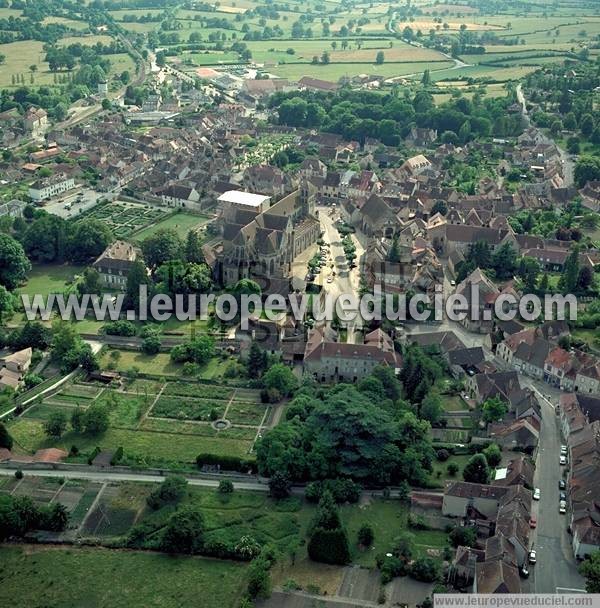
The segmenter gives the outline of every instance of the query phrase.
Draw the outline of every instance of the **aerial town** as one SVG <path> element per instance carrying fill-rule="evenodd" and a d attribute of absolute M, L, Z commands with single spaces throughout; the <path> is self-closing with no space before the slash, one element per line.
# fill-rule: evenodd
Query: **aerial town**
<path fill-rule="evenodd" d="M 238 608 L 430 607 L 444 594 L 600 594 L 600 8 L 595 1 L 560 0 L 545 8 L 531 0 L 387 3 L 326 0 L 211 3 L 169 0 L 0 0 L 0 604 L 8 606 L 96 606 Z M 207 302 L 202 315 L 147 313 L 147 302 L 192 300 Z M 349 318 L 336 305 L 329 315 L 318 311 L 347 297 L 372 303 Z M 465 301 L 469 315 L 438 314 L 435 301 Z M 393 314 L 406 301 L 413 300 L 407 315 Z"/>

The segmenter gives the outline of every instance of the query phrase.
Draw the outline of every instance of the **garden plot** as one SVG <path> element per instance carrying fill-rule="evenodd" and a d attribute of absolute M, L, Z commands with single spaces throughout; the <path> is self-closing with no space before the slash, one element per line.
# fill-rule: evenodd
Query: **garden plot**
<path fill-rule="evenodd" d="M 87 517 L 84 527 L 84 533 L 94 536 L 121 536 L 126 534 L 135 522 L 138 514 L 145 504 L 139 488 L 133 491 L 130 484 L 125 484 L 118 486 L 107 486 L 103 492 L 92 513 Z"/>
<path fill-rule="evenodd" d="M 161 418 L 172 418 L 180 420 L 210 421 L 218 419 L 223 417 L 226 407 L 226 402 L 222 400 L 200 399 L 196 399 L 188 397 L 170 396 L 163 395 L 157 401 L 152 409 L 151 416 Z"/>
<path fill-rule="evenodd" d="M 238 401 L 233 401 L 227 411 L 226 418 L 233 424 L 256 426 L 256 427 L 260 425 L 265 417 L 265 412 L 268 411 L 268 407 L 254 403 L 249 403 Z"/>
<path fill-rule="evenodd" d="M 14 489 L 13 496 L 27 496 L 31 498 L 36 505 L 41 506 L 47 505 L 56 497 L 57 493 L 63 484 L 63 481 L 57 478 L 44 477 L 40 478 L 30 477 L 25 479 Z"/>
<path fill-rule="evenodd" d="M 147 227 L 164 219 L 170 212 L 145 205 L 133 203 L 114 202 L 94 209 L 86 217 L 97 219 L 108 225 L 116 238 L 126 238 L 139 231 Z"/>
<path fill-rule="evenodd" d="M 121 393 L 114 390 L 107 390 L 98 401 L 101 405 L 105 406 L 108 412 L 111 426 L 121 428 L 136 428 L 141 417 L 148 409 L 155 397 L 149 395 L 136 395 Z"/>
<path fill-rule="evenodd" d="M 229 400 L 233 396 L 234 391 L 228 387 L 200 384 L 196 383 L 176 382 L 168 382 L 165 387 L 162 395 L 170 395 L 196 397 L 201 396 L 202 399 Z"/>

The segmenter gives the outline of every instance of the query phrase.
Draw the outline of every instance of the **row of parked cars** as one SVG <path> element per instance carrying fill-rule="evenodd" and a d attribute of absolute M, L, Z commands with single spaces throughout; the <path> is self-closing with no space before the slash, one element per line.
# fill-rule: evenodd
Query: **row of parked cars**
<path fill-rule="evenodd" d="M 567 509 L 566 482 L 562 477 L 558 482 L 559 492 L 559 514 L 565 514 Z M 561 445 L 560 451 L 559 462 L 561 466 L 566 466 L 568 450 L 566 445 Z M 536 550 L 532 548 L 529 553 L 528 558 L 528 563 L 531 565 L 535 564 L 537 560 Z M 521 575 L 526 579 L 529 575 L 529 569 L 526 562 L 521 568 Z M 541 493 L 540 488 L 534 488 L 533 497 L 534 500 L 539 501 L 541 497 Z M 530 516 L 530 527 L 534 529 L 537 527 L 537 518 L 534 516 Z"/>

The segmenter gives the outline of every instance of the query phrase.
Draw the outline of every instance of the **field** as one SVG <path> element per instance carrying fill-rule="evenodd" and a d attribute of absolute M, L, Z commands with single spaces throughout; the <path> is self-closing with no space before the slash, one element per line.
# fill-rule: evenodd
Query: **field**
<path fill-rule="evenodd" d="M 245 583 L 246 564 L 189 557 L 176 557 L 144 552 L 125 552 L 103 549 L 72 549 L 38 546 L 0 547 L 0 604 L 12 606 L 16 608 L 38 606 L 42 592 L 45 605 L 63 608 L 72 606 L 105 607 L 121 605 L 143 608 L 154 606 L 166 608 L 195 605 L 201 596 L 203 608 L 234 608 L 241 596 Z"/>
<path fill-rule="evenodd" d="M 135 234 L 135 240 L 139 242 L 152 235 L 161 229 L 174 229 L 183 240 L 189 231 L 195 228 L 200 224 L 210 221 L 210 217 L 205 215 L 195 215 L 183 213 L 177 213 L 166 218 L 146 228 Z"/>
<path fill-rule="evenodd" d="M 31 296 L 38 294 L 46 296 L 52 293 L 63 293 L 73 280 L 75 276 L 80 274 L 83 270 L 83 267 L 68 265 L 35 265 L 32 269 L 29 275 L 26 285 L 20 288 L 20 293 L 25 293 Z"/>
<path fill-rule="evenodd" d="M 20 85 L 38 86 L 55 84 L 55 74 L 49 70 L 48 63 L 44 61 L 45 53 L 42 42 L 28 40 L 4 44 L 0 44 L 0 53 L 6 56 L 5 61 L 0 70 L 0 87 L 8 87 Z M 107 55 L 111 63 L 110 75 L 120 74 L 125 70 L 135 73 L 135 65 L 132 58 L 127 53 Z M 110 43 L 113 39 L 108 36 L 76 36 L 62 39 L 59 44 L 66 45 L 76 43 L 92 45 L 98 42 Z M 36 70 L 33 74 L 30 70 L 31 65 L 36 65 Z M 86 26 L 81 22 L 73 22 L 79 26 Z M 19 78 L 18 83 L 13 79 Z"/>

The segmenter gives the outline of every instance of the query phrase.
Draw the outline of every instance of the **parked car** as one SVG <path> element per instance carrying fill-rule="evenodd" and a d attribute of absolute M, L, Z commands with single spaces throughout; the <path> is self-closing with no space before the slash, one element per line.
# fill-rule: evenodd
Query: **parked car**
<path fill-rule="evenodd" d="M 523 564 L 519 571 L 522 578 L 528 578 L 529 576 L 529 570 L 527 566 L 527 564 Z"/>
<path fill-rule="evenodd" d="M 560 501 L 566 501 L 566 492 L 562 491 L 559 493 L 559 497 Z"/>
<path fill-rule="evenodd" d="M 561 490 L 565 490 L 566 488 L 566 483 L 564 479 L 560 479 L 558 483 L 559 489 Z"/>
<path fill-rule="evenodd" d="M 541 494 L 541 492 L 539 488 L 535 488 L 534 490 L 533 497 L 534 500 L 540 500 Z"/>
<path fill-rule="evenodd" d="M 531 550 L 529 553 L 529 563 L 531 564 L 535 564 L 536 562 L 536 552 L 535 550 Z"/>
<path fill-rule="evenodd" d="M 567 460 L 566 456 L 562 455 L 561 454 L 559 461 L 560 465 L 565 465 L 567 464 Z"/>
<path fill-rule="evenodd" d="M 535 529 L 537 525 L 537 520 L 535 516 L 531 516 L 530 519 L 530 528 Z"/>
<path fill-rule="evenodd" d="M 450 286 L 453 287 L 457 286 L 456 285 L 456 281 L 455 280 L 451 280 L 450 282 Z"/>
<path fill-rule="evenodd" d="M 567 446 L 563 444 L 560 448 L 560 452 L 562 455 L 566 455 L 567 453 Z"/>
<path fill-rule="evenodd" d="M 562 514 L 566 513 L 566 502 L 565 500 L 561 500 L 559 504 L 559 513 Z"/>
<path fill-rule="evenodd" d="M 327 279 L 327 283 L 330 284 L 333 282 L 333 277 L 331 276 L 330 275 Z"/>

